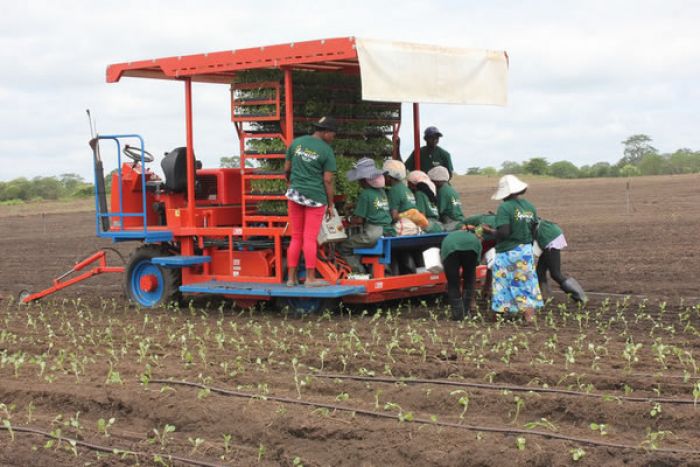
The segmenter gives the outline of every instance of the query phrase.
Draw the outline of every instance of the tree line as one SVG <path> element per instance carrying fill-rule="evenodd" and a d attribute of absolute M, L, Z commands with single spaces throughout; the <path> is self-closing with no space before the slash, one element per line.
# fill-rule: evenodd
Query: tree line
<path fill-rule="evenodd" d="M 584 165 L 580 167 L 566 160 L 550 163 L 543 157 L 534 157 L 522 163 L 511 161 L 504 162 L 500 169 L 489 167 L 482 168 L 474 167 L 468 169 L 467 175 L 487 175 L 492 176 L 508 174 L 521 174 L 544 175 L 561 178 L 629 177 L 633 176 L 696 173 L 700 172 L 700 152 L 685 148 L 679 149 L 672 153 L 661 154 L 652 144 L 652 139 L 647 135 L 641 134 L 631 136 L 622 142 L 624 148 L 622 157 L 617 163 L 601 162 L 590 165 Z"/>
<path fill-rule="evenodd" d="M 533 157 L 521 163 L 512 161 L 505 161 L 499 170 L 493 167 L 470 167 L 466 175 L 483 175 L 494 176 L 506 174 L 522 174 L 541 175 L 564 178 L 627 177 L 631 176 L 700 173 L 700 152 L 685 148 L 679 149 L 672 153 L 661 154 L 652 144 L 652 139 L 643 133 L 631 136 L 622 142 L 624 148 L 622 157 L 617 163 L 601 162 L 579 167 L 567 160 L 550 163 L 545 157 Z M 0 203 L 22 202 L 36 200 L 52 200 L 92 196 L 94 192 L 93 184 L 85 182 L 83 178 L 77 174 L 67 173 L 59 176 L 26 178 L 19 178 L 5 182 L 0 182 Z M 240 157 L 234 156 L 221 159 L 221 167 L 236 167 L 240 165 Z M 105 177 L 108 192 L 111 184 L 111 173 Z"/>
<path fill-rule="evenodd" d="M 23 177 L 4 182 L 0 182 L 0 202 L 8 203 L 17 202 L 23 202 L 37 200 L 53 200 L 84 197 L 90 196 L 94 193 L 93 184 L 85 182 L 83 178 L 76 174 L 69 173 L 58 176 L 42 177 L 36 177 L 29 179 Z"/>

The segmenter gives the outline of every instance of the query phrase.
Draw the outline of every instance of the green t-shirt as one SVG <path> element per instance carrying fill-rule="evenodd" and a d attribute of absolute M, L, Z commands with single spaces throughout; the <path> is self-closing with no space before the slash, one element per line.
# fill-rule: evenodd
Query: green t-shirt
<path fill-rule="evenodd" d="M 460 230 L 449 233 L 443 240 L 440 251 L 441 260 L 443 261 L 452 253 L 456 251 L 473 251 L 477 254 L 477 258 L 481 258 L 482 249 L 482 245 L 478 237 L 471 232 L 464 230 Z"/>
<path fill-rule="evenodd" d="M 541 249 L 545 249 L 548 244 L 563 233 L 562 229 L 556 224 L 552 222 L 542 219 L 540 219 L 537 231 L 537 241 Z"/>
<path fill-rule="evenodd" d="M 373 188 L 365 188 L 359 194 L 354 211 L 354 215 L 364 218 L 366 223 L 375 225 L 382 226 L 384 230 L 384 235 L 392 236 L 397 235 L 392 224 L 392 219 L 389 208 L 389 202 L 386 194 L 383 189 Z"/>
<path fill-rule="evenodd" d="M 400 213 L 413 208 L 416 208 L 416 200 L 414 195 L 405 183 L 402 182 L 398 182 L 386 189 L 390 210 L 396 210 Z"/>
<path fill-rule="evenodd" d="M 438 189 L 438 195 L 437 193 L 439 215 L 442 221 L 445 222 L 445 217 L 449 217 L 450 219 L 463 222 L 465 218 L 462 209 L 462 205 L 459 195 L 449 183 L 446 183 Z"/>
<path fill-rule="evenodd" d="M 437 208 L 434 203 L 430 200 L 426 194 L 420 191 L 415 191 L 416 208 L 429 219 L 439 220 L 439 212 Z"/>
<path fill-rule="evenodd" d="M 291 161 L 291 170 L 290 187 L 294 189 L 306 197 L 328 206 L 327 197 L 323 180 L 323 172 L 336 172 L 336 159 L 332 149 L 326 142 L 309 134 L 295 139 L 287 150 L 286 155 L 286 160 Z"/>
<path fill-rule="evenodd" d="M 520 198 L 505 201 L 500 205 L 496 213 L 495 228 L 508 224 L 512 227 L 509 237 L 500 241 L 496 246 L 496 252 L 504 252 L 512 250 L 519 245 L 533 242 L 531 227 L 533 222 L 537 219 L 537 213 L 535 208 L 531 203 L 524 199 Z"/>
<path fill-rule="evenodd" d="M 495 222 L 496 216 L 493 214 L 479 214 L 471 216 L 465 218 L 463 222 L 464 224 L 477 226 L 485 224 L 491 227 L 495 227 Z M 495 236 L 484 232 L 482 235 L 483 240 L 486 241 L 494 240 Z"/>
<path fill-rule="evenodd" d="M 427 173 L 432 167 L 441 166 L 447 168 L 451 176 L 453 172 L 453 168 L 450 154 L 446 151 L 438 146 L 435 147 L 432 151 L 426 146 L 420 147 L 420 170 Z M 407 170 L 411 171 L 415 169 L 414 155 L 413 151 L 406 161 L 405 165 Z"/>

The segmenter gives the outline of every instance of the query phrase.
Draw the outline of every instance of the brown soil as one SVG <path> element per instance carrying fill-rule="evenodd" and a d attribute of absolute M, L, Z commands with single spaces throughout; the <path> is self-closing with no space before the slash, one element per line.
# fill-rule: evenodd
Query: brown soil
<path fill-rule="evenodd" d="M 115 465 L 152 464 L 169 454 L 222 465 L 485 465 L 560 465 L 573 463 L 572 450 L 583 449 L 582 465 L 700 465 L 700 448 L 697 438 L 698 412 L 692 404 L 624 400 L 623 396 L 692 400 L 700 395 L 696 360 L 700 352 L 700 302 L 694 274 L 698 264 L 694 235 L 700 228 L 700 207 L 696 204 L 699 176 L 634 178 L 629 185 L 622 179 L 569 181 L 533 179 L 528 195 L 543 216 L 561 223 L 570 245 L 563 255 L 563 268 L 595 294 L 633 294 L 632 299 L 594 294 L 591 306 L 580 311 L 558 294 L 534 324 L 489 323 L 478 318 L 458 324 L 447 320 L 441 304 L 402 303 L 379 309 L 351 308 L 338 315 L 297 319 L 276 310 L 239 311 L 226 304 L 207 308 L 138 310 L 123 302 L 119 275 L 98 277 L 28 307 L 17 307 L 11 298 L 21 289 L 41 290 L 79 258 L 109 243 L 94 238 L 94 216 L 88 212 L 3 217 L 0 221 L 0 318 L 0 404 L 0 417 L 15 429 L 13 442 L 8 430 L 0 431 L 0 465 Z M 380 377 L 437 379 L 471 383 L 525 385 L 535 389 L 549 387 L 614 397 L 512 391 L 501 388 L 378 382 Z M 484 212 L 497 206 L 488 200 L 497 180 L 467 177 L 456 181 L 467 212 Z M 49 439 L 18 431 L 28 426 L 94 444 L 146 453 L 142 455 L 104 454 L 65 441 L 46 444 Z M 234 397 L 156 380 L 173 378 L 256 396 Z M 373 382 L 311 376 L 318 373 L 375 377 Z M 108 436 L 98 430 L 98 419 L 115 419 Z M 585 441 L 646 447 L 642 450 L 589 444 Z M 352 411 L 288 403 L 301 402 L 341 406 Z M 534 431 L 577 438 L 572 441 L 543 437 Z M 524 434 L 488 432 L 488 428 L 531 431 Z M 377 412 L 394 418 L 377 418 L 361 411 Z M 176 429 L 158 440 L 167 424 Z M 606 424 L 604 435 L 589 424 Z M 126 254 L 134 245 L 117 245 Z M 230 435 L 228 450 L 223 435 Z"/>

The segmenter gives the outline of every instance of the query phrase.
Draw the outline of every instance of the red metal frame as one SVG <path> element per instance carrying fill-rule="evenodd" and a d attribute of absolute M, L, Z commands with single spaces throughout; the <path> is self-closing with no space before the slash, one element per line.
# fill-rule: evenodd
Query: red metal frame
<path fill-rule="evenodd" d="M 71 269 L 52 281 L 53 285 L 43 291 L 31 294 L 21 300 L 24 304 L 36 300 L 70 286 L 99 274 L 106 273 L 123 273 L 125 268 L 121 266 L 107 266 L 106 253 L 104 250 L 100 250 L 74 265 Z M 66 281 L 62 280 L 74 273 L 82 270 L 97 261 L 98 265 L 87 271 Z"/>

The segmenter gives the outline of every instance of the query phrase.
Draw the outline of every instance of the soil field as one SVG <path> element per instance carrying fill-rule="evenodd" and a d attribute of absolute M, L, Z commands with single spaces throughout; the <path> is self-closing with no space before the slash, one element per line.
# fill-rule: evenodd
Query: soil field
<path fill-rule="evenodd" d="M 698 432 L 700 391 L 700 295 L 695 274 L 700 264 L 694 233 L 700 231 L 699 176 L 564 181 L 532 178 L 528 196 L 544 217 L 560 223 L 570 245 L 563 254 L 563 268 L 593 293 L 590 305 L 579 309 L 557 293 L 533 323 L 488 322 L 480 312 L 459 324 L 448 320 L 440 302 L 391 303 L 382 308 L 344 308 L 336 314 L 296 318 L 274 309 L 239 311 L 225 303 L 177 309 L 138 310 L 123 300 L 119 275 L 95 278 L 30 306 L 17 306 L 13 298 L 20 289 L 41 290 L 77 260 L 107 244 L 94 237 L 94 215 L 86 211 L 61 212 L 60 206 L 44 214 L 41 206 L 29 206 L 19 215 L 0 206 L 0 399 L 0 465 L 502 465 L 506 463 L 524 465 L 700 465 Z M 456 181 L 467 214 L 495 210 L 497 203 L 488 200 L 498 180 L 464 176 Z M 116 245 L 125 254 L 134 245 Z"/>

